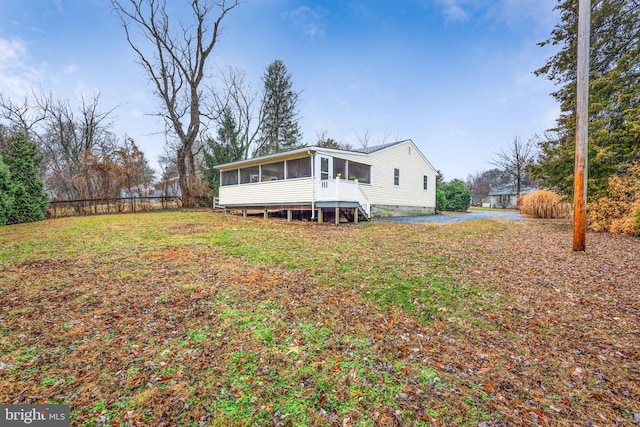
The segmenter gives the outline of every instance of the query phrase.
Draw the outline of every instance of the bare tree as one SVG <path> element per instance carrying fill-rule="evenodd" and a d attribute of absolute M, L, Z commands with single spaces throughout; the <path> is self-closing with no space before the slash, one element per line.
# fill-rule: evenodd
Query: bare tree
<path fill-rule="evenodd" d="M 469 187 L 472 205 L 477 206 L 481 204 L 483 200 L 487 198 L 490 193 L 493 186 L 500 186 L 505 184 L 505 177 L 503 171 L 497 168 L 489 170 L 475 173 L 476 174 L 469 174 L 467 178 L 466 183 Z"/>
<path fill-rule="evenodd" d="M 320 130 L 316 132 L 316 141 L 315 145 L 319 147 L 330 148 L 345 150 L 351 150 L 354 148 L 350 144 L 346 143 L 340 143 L 328 136 L 327 130 Z"/>
<path fill-rule="evenodd" d="M 48 191 L 55 197 L 61 197 L 69 200 L 95 198 L 100 193 L 97 177 L 92 173 L 96 159 L 108 156 L 117 148 L 117 141 L 111 130 L 111 116 L 114 109 L 103 112 L 99 109 L 100 94 L 96 94 L 92 99 L 81 98 L 81 108 L 74 109 L 68 100 L 55 99 L 52 95 L 42 91 L 38 93 L 34 91 L 31 99 L 26 98 L 23 103 L 17 104 L 8 99 L 0 99 L 0 111 L 3 117 L 8 120 L 17 131 L 25 132 L 31 140 L 36 141 L 44 157 L 41 174 Z"/>
<path fill-rule="evenodd" d="M 220 74 L 220 80 L 223 87 L 220 92 L 212 90 L 216 102 L 213 114 L 217 119 L 218 127 L 224 127 L 226 114 L 231 113 L 235 121 L 237 134 L 237 143 L 243 154 L 242 159 L 248 158 L 252 147 L 257 139 L 263 116 L 263 110 L 264 100 L 258 100 L 258 94 L 247 81 L 246 73 L 239 68 L 230 66 Z"/>
<path fill-rule="evenodd" d="M 533 137 L 525 142 L 520 136 L 516 135 L 507 149 L 501 148 L 499 152 L 495 153 L 495 157 L 490 162 L 502 171 L 508 183 L 513 186 L 518 196 L 520 195 L 522 187 L 528 183 L 530 179 L 527 169 L 533 162 L 535 158 L 535 145 Z"/>
<path fill-rule="evenodd" d="M 369 146 L 370 141 L 371 137 L 371 133 L 369 129 L 365 129 L 365 130 L 361 136 L 357 131 L 356 133 L 356 137 L 361 146 L 361 148 L 366 150 Z"/>
<path fill-rule="evenodd" d="M 362 149 L 367 150 L 370 146 L 371 141 L 372 137 L 371 131 L 366 128 L 362 135 L 356 131 L 356 137 L 361 146 Z M 376 145 L 382 145 L 387 144 L 390 140 L 395 141 L 401 140 L 399 134 L 397 134 L 392 139 L 392 135 L 390 131 L 386 131 L 383 135 L 376 143 Z"/>
<path fill-rule="evenodd" d="M 0 117 L 4 118 L 9 121 L 16 130 L 25 134 L 28 138 L 33 139 L 34 135 L 34 129 L 38 124 L 41 121 L 45 119 L 46 115 L 44 110 L 37 110 L 30 105 L 28 97 L 25 96 L 23 104 L 18 104 L 14 102 L 0 93 Z M 38 98 L 34 91 L 33 98 Z"/>
<path fill-rule="evenodd" d="M 153 86 L 155 94 L 161 99 L 163 111 L 157 114 L 164 119 L 168 130 L 178 138 L 179 144 L 176 153 L 180 188 L 184 206 L 190 207 L 196 205 L 192 192 L 192 186 L 197 182 L 196 175 L 194 146 L 199 135 L 202 120 L 205 115 L 203 104 L 205 100 L 201 87 L 206 74 L 206 66 L 220 33 L 223 18 L 239 4 L 239 0 L 193 0 L 188 3 L 190 8 L 190 22 L 171 20 L 166 0 L 111 0 L 111 5 L 120 18 L 128 42 L 136 54 L 139 62 Z M 140 31 L 143 37 L 138 37 L 136 30 Z"/>

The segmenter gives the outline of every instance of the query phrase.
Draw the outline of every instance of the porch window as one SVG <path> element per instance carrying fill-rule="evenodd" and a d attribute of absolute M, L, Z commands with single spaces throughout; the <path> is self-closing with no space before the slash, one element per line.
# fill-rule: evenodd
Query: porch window
<path fill-rule="evenodd" d="M 311 177 L 311 157 L 306 157 L 304 158 L 297 159 L 291 160 L 287 160 L 286 165 L 287 172 L 286 179 L 292 179 L 306 177 Z"/>
<path fill-rule="evenodd" d="M 337 178 L 339 174 L 342 179 L 346 179 L 347 178 L 347 174 L 346 167 L 347 162 L 345 159 L 335 158 L 333 160 L 333 165 L 334 171 L 333 169 L 334 177 Z"/>
<path fill-rule="evenodd" d="M 394 168 L 394 186 L 399 186 L 400 178 L 400 172 L 399 168 Z"/>
<path fill-rule="evenodd" d="M 371 184 L 371 166 L 365 164 L 354 162 L 348 161 L 348 180 L 357 180 L 361 183 Z"/>
<path fill-rule="evenodd" d="M 261 170 L 261 181 L 264 182 L 269 181 L 280 180 L 284 179 L 284 162 L 276 162 L 278 163 L 273 163 L 262 165 Z"/>
<path fill-rule="evenodd" d="M 260 180 L 259 170 L 259 166 L 250 166 L 252 167 L 240 168 L 240 184 L 259 182 Z"/>
<path fill-rule="evenodd" d="M 224 186 L 230 185 L 234 185 L 238 184 L 238 171 L 239 170 L 235 169 L 234 170 L 224 171 L 222 171 L 221 176 L 221 185 Z"/>

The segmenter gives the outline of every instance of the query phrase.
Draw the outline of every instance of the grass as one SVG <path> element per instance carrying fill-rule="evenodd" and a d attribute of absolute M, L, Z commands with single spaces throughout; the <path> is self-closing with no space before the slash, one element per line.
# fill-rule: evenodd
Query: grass
<path fill-rule="evenodd" d="M 588 421 L 596 409 L 601 422 L 630 422 L 639 411 L 633 333 L 639 320 L 630 314 L 637 301 L 637 241 L 597 234 L 603 249 L 567 264 L 567 253 L 559 247 L 570 231 L 566 225 L 554 223 L 479 221 L 449 225 L 399 225 L 375 222 L 340 226 L 235 217 L 207 212 L 171 212 L 71 218 L 0 228 L 0 239 L 6 243 L 0 253 L 0 305 L 0 401 L 24 403 L 65 403 L 71 405 L 72 425 L 352 425 L 476 425 L 483 420 L 489 423 L 569 425 Z M 603 268 L 619 260 L 621 268 L 598 281 Z M 585 269 L 589 288 L 576 268 L 576 262 Z M 606 290 L 620 277 L 615 296 Z"/>

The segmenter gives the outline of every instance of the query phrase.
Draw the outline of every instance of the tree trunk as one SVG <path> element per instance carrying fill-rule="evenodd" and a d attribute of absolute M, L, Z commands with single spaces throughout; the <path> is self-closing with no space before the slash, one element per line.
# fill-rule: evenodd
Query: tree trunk
<path fill-rule="evenodd" d="M 187 151 L 188 147 L 186 146 L 181 146 L 177 151 L 177 155 L 178 179 L 180 191 L 180 195 L 183 207 L 191 208 L 195 205 L 191 191 L 189 180 L 190 177 L 188 171 L 187 157 L 188 157 Z"/>

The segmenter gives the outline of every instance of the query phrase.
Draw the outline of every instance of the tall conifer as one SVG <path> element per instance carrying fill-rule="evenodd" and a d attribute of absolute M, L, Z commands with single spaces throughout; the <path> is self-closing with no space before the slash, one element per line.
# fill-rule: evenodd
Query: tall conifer
<path fill-rule="evenodd" d="M 263 115 L 260 130 L 260 135 L 254 155 L 264 155 L 282 152 L 297 148 L 301 146 L 302 135 L 299 126 L 297 104 L 299 94 L 293 90 L 291 75 L 281 60 L 276 60 L 268 66 L 263 78 L 264 88 Z"/>
<path fill-rule="evenodd" d="M 588 167 L 588 186 L 590 195 L 601 193 L 606 189 L 608 177 L 624 172 L 625 168 L 636 158 L 640 157 L 640 3 L 636 0 L 592 0 L 591 29 L 589 124 Z M 556 9 L 561 13 L 561 22 L 557 24 L 550 37 L 539 45 L 555 45 L 561 48 L 535 73 L 555 82 L 559 88 L 553 95 L 560 104 L 561 113 L 556 127 L 547 133 L 540 143 L 541 154 L 538 163 L 534 168 L 534 176 L 542 181 L 544 185 L 552 187 L 567 195 L 572 194 L 576 117 L 575 104 L 576 86 L 577 24 L 578 2 L 574 0 L 559 0 Z"/>

